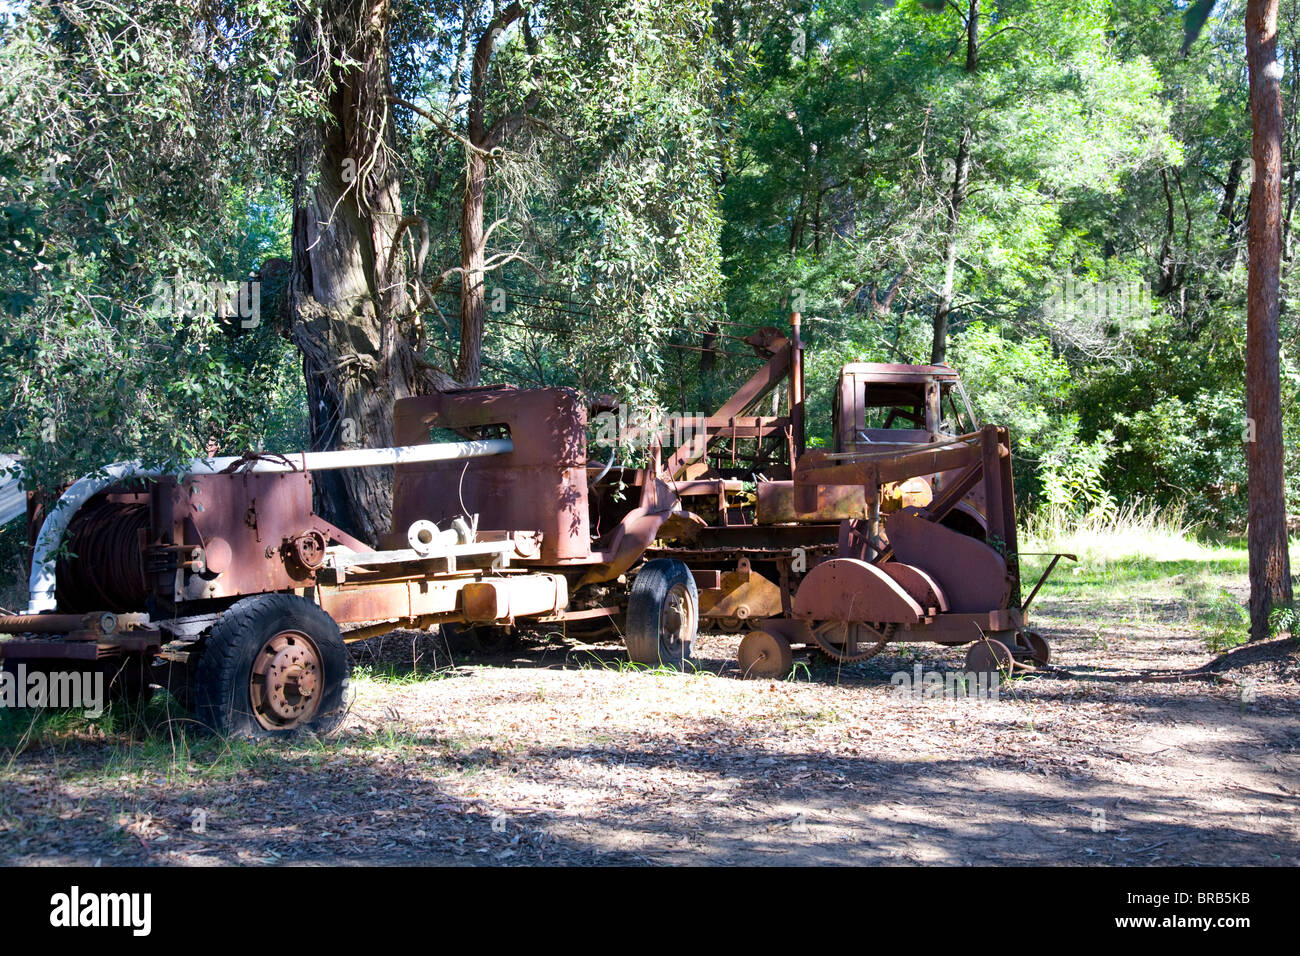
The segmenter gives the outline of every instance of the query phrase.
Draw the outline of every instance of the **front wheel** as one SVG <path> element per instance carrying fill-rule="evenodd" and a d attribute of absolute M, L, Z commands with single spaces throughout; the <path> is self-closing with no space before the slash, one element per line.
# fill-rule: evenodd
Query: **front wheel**
<path fill-rule="evenodd" d="M 637 575 L 629 594 L 625 640 L 630 660 L 638 663 L 684 669 L 690 664 L 692 648 L 699 624 L 698 593 L 693 575 L 684 563 L 674 559 L 657 559 L 646 564 Z"/>
<path fill-rule="evenodd" d="M 246 737 L 282 736 L 306 729 L 325 734 L 337 728 L 347 711 L 351 662 L 337 625 L 329 615 L 310 601 L 294 595 L 267 594 L 243 599 L 224 612 L 205 640 L 195 676 L 195 702 L 198 719 L 219 734 Z"/>

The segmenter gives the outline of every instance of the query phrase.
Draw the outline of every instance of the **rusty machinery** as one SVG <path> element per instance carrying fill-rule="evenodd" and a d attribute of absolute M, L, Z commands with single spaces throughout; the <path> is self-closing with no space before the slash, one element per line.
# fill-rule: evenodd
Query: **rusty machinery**
<path fill-rule="evenodd" d="M 737 656 L 747 677 L 788 674 L 793 647 L 804 645 L 841 662 L 858 662 L 898 639 L 973 645 L 967 664 L 978 671 L 1010 666 L 1016 657 L 1047 662 L 1047 644 L 1026 628 L 1025 611 L 1042 581 L 1021 601 L 1008 435 L 1002 427 L 976 429 L 955 372 L 945 366 L 845 365 L 834 407 L 834 449 L 805 451 L 802 347 L 797 314 L 790 334 L 768 327 L 744 339 L 764 364 L 711 416 L 676 416 L 668 425 L 689 435 L 673 448 L 653 443 L 646 467 L 589 460 L 587 406 L 572 389 L 490 386 L 401 399 L 393 407 L 396 448 L 205 460 L 178 476 L 118 464 L 72 485 L 41 526 L 33 559 L 30 613 L 1 619 L 0 658 L 116 667 L 136 676 L 127 687 L 164 682 L 218 729 L 257 734 L 331 725 L 340 711 L 347 668 L 343 644 L 405 626 L 513 627 L 526 621 L 619 632 L 635 662 L 684 666 L 702 618 L 726 630 L 748 629 Z M 380 465 L 394 468 L 392 529 L 374 550 L 312 512 L 312 471 Z M 784 414 L 755 414 L 773 395 L 784 398 Z M 363 625 L 340 636 L 338 624 Z"/>
<path fill-rule="evenodd" d="M 489 387 L 400 400 L 395 411 L 397 440 L 414 444 L 444 430 L 484 437 L 508 433 L 516 445 L 513 455 L 467 461 L 418 462 L 396 468 L 394 527 L 424 512 L 441 525 L 463 511 L 479 515 L 479 526 L 537 542 L 520 564 L 564 574 L 574 598 L 566 613 L 553 617 L 583 628 L 614 624 L 634 661 L 680 665 L 688 656 L 698 619 L 730 631 L 749 630 L 738 653 L 743 673 L 775 677 L 789 672 L 792 646 L 805 645 L 841 662 L 861 661 L 894 639 L 974 645 L 967 664 L 980 670 L 1009 666 L 1015 658 L 1047 663 L 1047 643 L 1025 627 L 1025 613 L 1042 580 L 1022 602 L 1007 429 L 977 429 L 957 373 L 949 367 L 855 363 L 844 366 L 834 404 L 834 449 L 805 451 L 804 393 L 799 315 L 794 315 L 790 335 L 770 327 L 744 339 L 765 362 L 720 409 L 708 416 L 676 416 L 666 421 L 666 434 L 688 435 L 674 448 L 652 444 L 646 467 L 624 467 L 589 459 L 588 413 L 611 414 L 610 404 L 588 408 L 572 390 Z M 775 396 L 784 400 L 784 414 L 755 414 Z M 644 605 L 661 610 L 658 628 L 647 628 Z M 460 500 L 439 492 L 455 484 Z"/>
<path fill-rule="evenodd" d="M 516 568 L 513 559 L 536 553 L 535 538 L 473 528 L 473 515 L 461 515 L 441 528 L 424 518 L 408 522 L 395 546 L 376 551 L 312 512 L 312 472 L 324 469 L 381 466 L 434 458 L 469 459 L 512 452 L 509 440 L 491 439 L 400 448 L 201 460 L 173 475 L 131 464 L 117 464 L 73 484 L 41 523 L 33 556 L 29 613 L 1 618 L 0 660 L 46 667 L 108 668 L 121 692 L 139 695 L 157 681 L 194 706 L 201 721 L 223 732 L 260 735 L 333 727 L 345 711 L 348 661 L 344 643 L 403 625 L 424 626 L 439 622 L 507 622 L 562 613 L 569 599 L 564 575 Z M 342 634 L 338 624 L 364 625 Z"/>

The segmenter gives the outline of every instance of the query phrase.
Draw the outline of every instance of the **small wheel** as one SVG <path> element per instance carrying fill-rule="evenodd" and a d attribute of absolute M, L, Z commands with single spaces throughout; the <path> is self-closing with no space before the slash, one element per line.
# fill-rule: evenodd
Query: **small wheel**
<path fill-rule="evenodd" d="M 634 662 L 683 669 L 689 664 L 699 621 L 697 588 L 692 574 L 685 564 L 675 559 L 659 559 L 646 563 L 637 575 L 629 594 L 626 629 L 624 639 L 630 659 Z"/>
<path fill-rule="evenodd" d="M 1036 665 L 1043 666 L 1048 666 L 1051 657 L 1049 643 L 1036 631 L 1026 631 L 1023 636 L 1031 651 L 1031 658 Z"/>
<path fill-rule="evenodd" d="M 707 619 L 710 623 L 720 631 L 724 633 L 739 633 L 745 626 L 745 621 L 737 617 L 723 617 L 719 618 L 711 618 Z"/>
<path fill-rule="evenodd" d="M 195 697 L 197 715 L 204 724 L 221 734 L 248 737 L 283 736 L 305 728 L 324 733 L 335 729 L 345 716 L 348 702 L 350 661 L 337 625 L 327 613 L 305 598 L 284 594 L 264 594 L 241 600 L 224 613 L 206 638 L 196 672 Z"/>
<path fill-rule="evenodd" d="M 966 671 L 978 674 L 997 673 L 1005 678 L 1011 675 L 1014 664 L 1013 656 L 1009 648 L 1003 642 L 990 638 L 980 638 L 968 650 L 965 663 Z"/>
<path fill-rule="evenodd" d="M 789 676 L 793 666 L 793 654 L 789 643 L 783 636 L 760 630 L 753 630 L 746 634 L 739 647 L 737 655 L 742 677 L 779 679 Z"/>

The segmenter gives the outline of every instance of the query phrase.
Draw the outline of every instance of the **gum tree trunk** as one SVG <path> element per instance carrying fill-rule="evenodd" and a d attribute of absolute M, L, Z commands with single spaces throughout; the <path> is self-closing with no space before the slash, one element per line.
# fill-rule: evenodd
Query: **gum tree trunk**
<path fill-rule="evenodd" d="M 1262 640 L 1269 636 L 1268 615 L 1273 608 L 1292 603 L 1283 470 L 1283 441 L 1280 398 L 1279 339 L 1279 293 L 1281 250 L 1281 177 L 1283 120 L 1280 84 L 1282 68 L 1276 57 L 1278 0 L 1249 0 L 1246 13 L 1246 34 L 1253 136 L 1254 175 L 1248 233 L 1247 342 L 1246 375 L 1248 416 L 1253 421 L 1253 440 L 1247 443 L 1249 482 L 1249 556 L 1251 640 Z"/>
<path fill-rule="evenodd" d="M 392 405 L 395 399 L 451 384 L 450 378 L 419 362 L 401 324 L 412 318 L 400 237 L 410 224 L 403 219 L 398 177 L 390 157 L 394 139 L 388 92 L 388 0 L 326 0 L 319 20 L 306 19 L 301 23 L 299 57 L 333 81 L 328 97 L 328 120 L 304 132 L 297 150 L 290 296 L 290 336 L 302 353 L 309 407 L 312 450 L 386 446 L 392 442 Z M 359 469 L 316 474 L 317 511 L 329 520 L 373 545 L 388 528 L 391 515 L 391 469 Z"/>
<path fill-rule="evenodd" d="M 460 223 L 461 279 L 460 327 L 461 337 L 456 377 L 467 386 L 478 385 L 481 375 L 485 311 L 486 240 L 484 224 L 488 155 L 505 134 L 519 126 L 529 105 L 535 101 L 534 95 L 525 106 L 524 112 L 503 117 L 489 126 L 486 119 L 489 68 L 497 41 L 506 28 L 527 16 L 527 7 L 515 1 L 502 9 L 485 28 L 475 45 L 467 108 L 467 154 Z"/>

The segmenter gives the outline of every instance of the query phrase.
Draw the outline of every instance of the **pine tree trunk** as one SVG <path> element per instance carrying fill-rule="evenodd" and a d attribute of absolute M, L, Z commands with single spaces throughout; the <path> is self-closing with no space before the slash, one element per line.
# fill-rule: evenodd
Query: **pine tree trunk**
<path fill-rule="evenodd" d="M 1260 640 L 1269 637 L 1268 616 L 1272 609 L 1292 602 L 1286 521 L 1279 365 L 1279 292 L 1281 249 L 1281 176 L 1283 120 L 1280 85 L 1281 67 L 1276 58 L 1278 0 L 1248 0 L 1246 16 L 1246 32 L 1253 138 L 1254 181 L 1252 186 L 1248 236 L 1249 263 L 1247 297 L 1247 412 L 1254 425 L 1254 441 L 1247 443 L 1249 479 L 1249 556 L 1251 640 Z"/>

